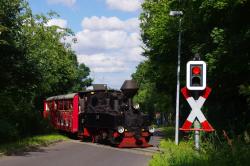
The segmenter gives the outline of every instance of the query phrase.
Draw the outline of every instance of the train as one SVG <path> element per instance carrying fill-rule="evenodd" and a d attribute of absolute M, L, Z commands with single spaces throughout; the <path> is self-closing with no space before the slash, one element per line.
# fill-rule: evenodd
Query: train
<path fill-rule="evenodd" d="M 137 105 L 133 105 L 133 96 L 138 92 L 138 86 L 134 80 L 125 80 L 123 84 L 119 90 L 108 89 L 105 84 L 97 84 L 93 86 L 95 88 L 74 93 L 49 97 L 44 100 L 44 105 L 43 116 L 48 119 L 51 124 L 55 129 L 75 135 L 82 140 L 88 140 L 92 142 L 103 143 L 107 143 L 120 148 L 146 147 L 150 147 L 149 141 L 154 132 L 154 128 L 149 121 L 148 115 L 142 112 Z"/>

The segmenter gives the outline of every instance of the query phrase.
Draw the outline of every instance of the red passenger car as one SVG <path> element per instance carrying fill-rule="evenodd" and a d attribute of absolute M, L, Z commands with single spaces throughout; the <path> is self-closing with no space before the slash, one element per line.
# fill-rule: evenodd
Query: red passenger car
<path fill-rule="evenodd" d="M 78 114 L 79 112 L 78 93 L 71 93 L 71 94 L 55 96 L 47 98 L 44 102 L 44 111 L 43 113 L 45 118 L 49 118 L 52 125 L 57 129 L 69 132 L 74 134 L 78 132 L 78 119 L 79 121 Z"/>

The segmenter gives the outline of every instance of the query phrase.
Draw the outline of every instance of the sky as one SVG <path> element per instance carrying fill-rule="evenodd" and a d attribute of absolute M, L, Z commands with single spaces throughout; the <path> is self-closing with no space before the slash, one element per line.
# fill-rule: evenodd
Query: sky
<path fill-rule="evenodd" d="M 56 11 L 60 16 L 49 21 L 47 25 L 57 25 L 64 28 L 70 28 L 75 34 L 74 38 L 78 41 L 72 45 L 72 49 L 76 52 L 78 61 L 80 63 L 84 63 L 90 68 L 91 72 L 90 77 L 94 79 L 94 83 L 103 83 L 108 85 L 109 87 L 119 89 L 124 81 L 124 80 L 131 79 L 131 74 L 136 71 L 136 66 L 145 59 L 141 54 L 142 52 L 142 43 L 140 37 L 139 21 L 138 18 L 141 11 L 141 4 L 143 0 L 28 0 L 31 8 L 35 14 L 47 13 L 50 11 Z"/>

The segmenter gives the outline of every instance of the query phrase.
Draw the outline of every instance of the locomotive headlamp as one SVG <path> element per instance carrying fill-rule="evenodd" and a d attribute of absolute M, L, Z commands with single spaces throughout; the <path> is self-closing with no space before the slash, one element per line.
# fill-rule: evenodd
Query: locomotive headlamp
<path fill-rule="evenodd" d="M 125 130 L 124 127 L 120 126 L 119 125 L 117 129 L 118 133 L 122 134 Z"/>
<path fill-rule="evenodd" d="M 149 126 L 148 130 L 150 133 L 154 133 L 155 132 L 155 128 L 153 126 Z"/>
<path fill-rule="evenodd" d="M 139 104 L 135 104 L 134 107 L 134 108 L 138 110 L 140 107 L 140 105 Z"/>

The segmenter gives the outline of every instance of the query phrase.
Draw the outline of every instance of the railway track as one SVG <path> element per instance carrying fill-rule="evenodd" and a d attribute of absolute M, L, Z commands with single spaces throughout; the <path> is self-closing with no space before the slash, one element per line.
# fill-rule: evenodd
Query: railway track
<path fill-rule="evenodd" d="M 154 154 L 159 152 L 159 148 L 156 146 L 145 148 L 121 148 L 113 147 L 109 145 L 105 145 L 101 144 L 88 142 L 84 142 L 77 140 L 69 140 L 69 142 L 80 144 L 89 145 L 87 146 L 92 146 L 100 148 L 110 149 L 118 151 L 127 152 L 131 153 L 144 155 L 147 156 L 152 156 Z"/>

